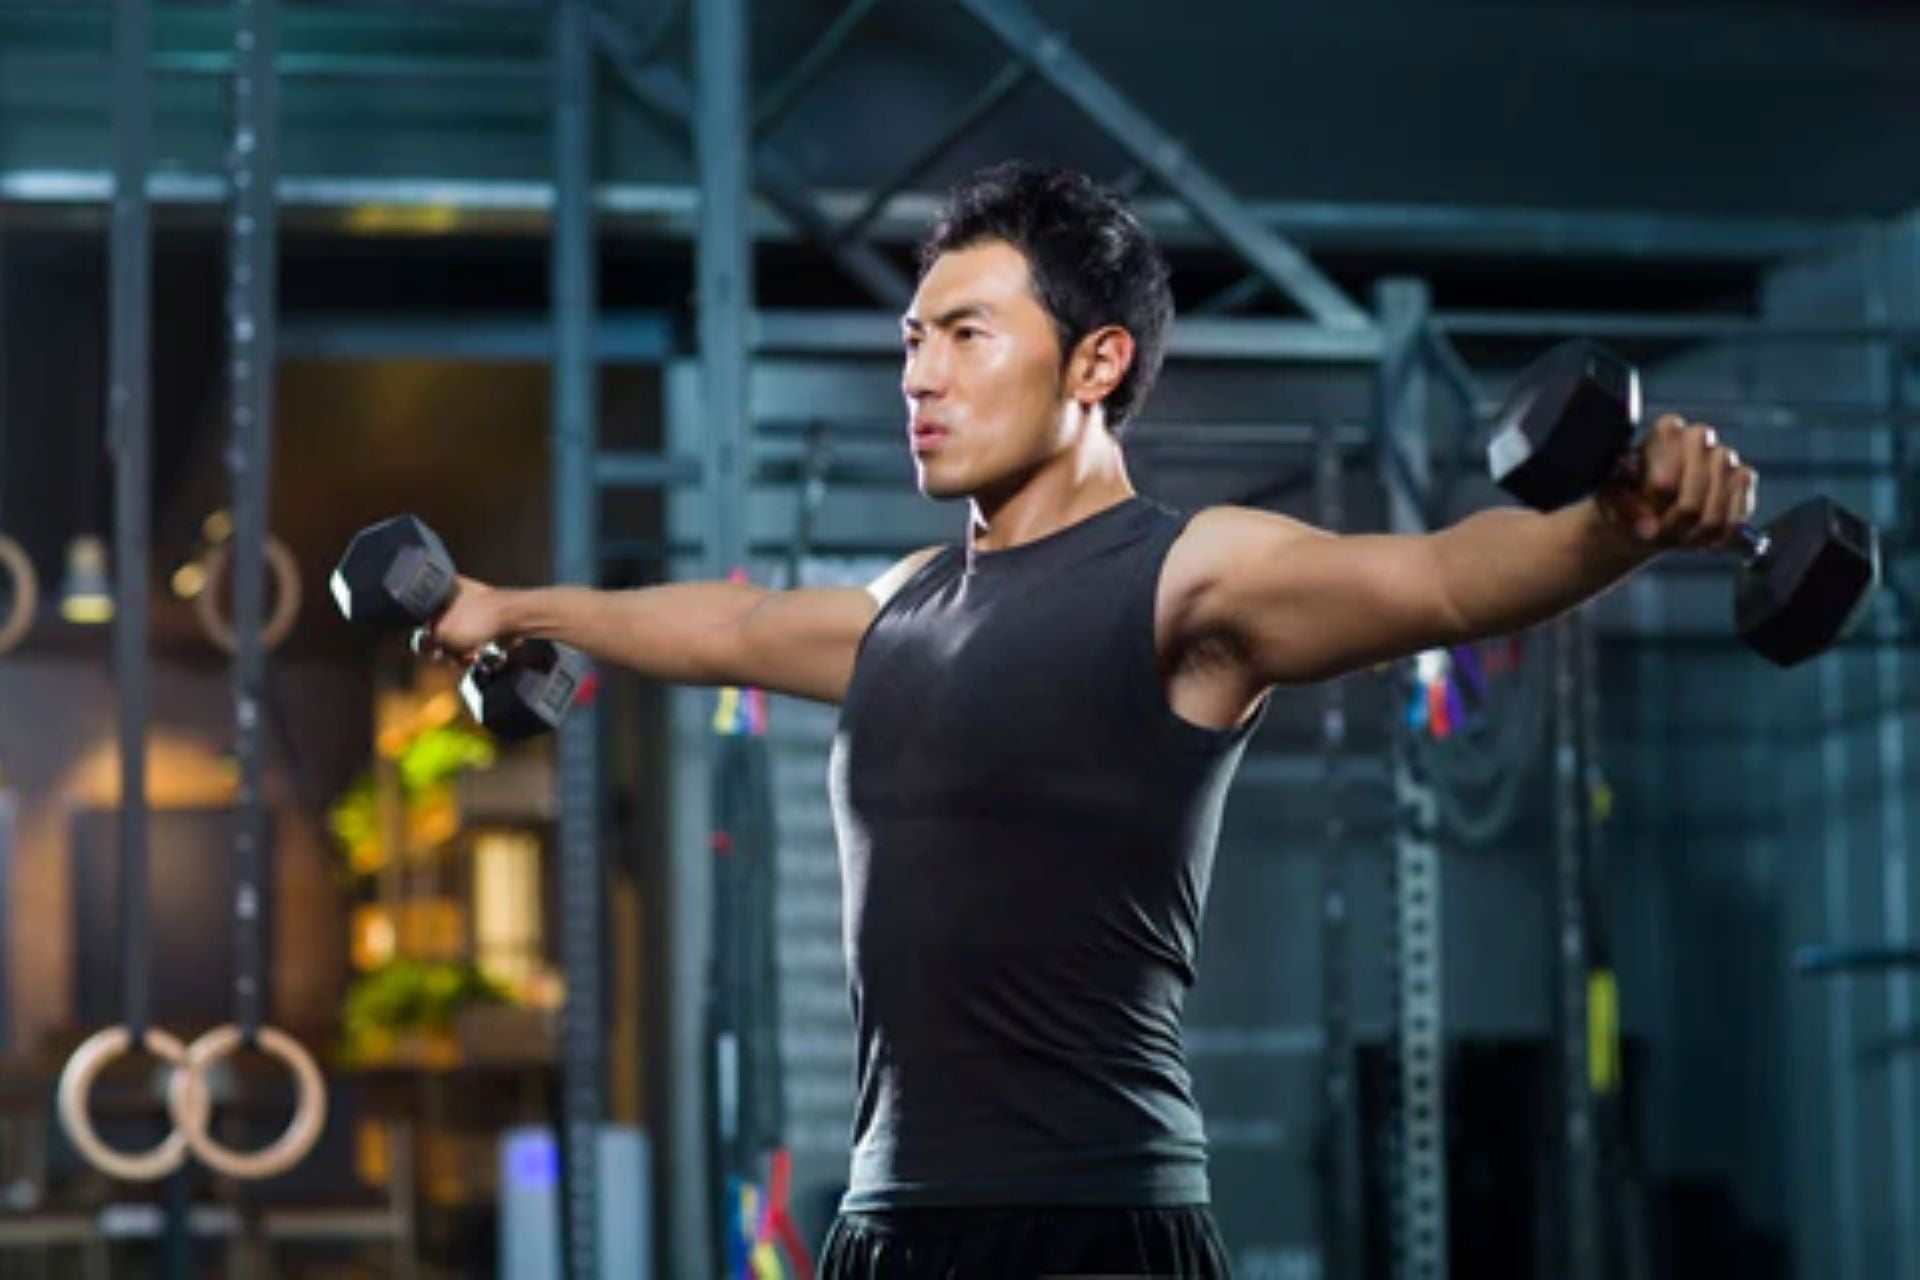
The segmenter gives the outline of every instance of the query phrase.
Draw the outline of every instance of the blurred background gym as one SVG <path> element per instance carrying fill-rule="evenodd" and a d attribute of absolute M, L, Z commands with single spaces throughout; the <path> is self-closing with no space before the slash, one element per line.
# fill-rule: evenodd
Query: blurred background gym
<path fill-rule="evenodd" d="M 1920 7 L 1894 0 L 1575 0 L 1174 5 L 1117 0 L 0 0 L 0 1276 L 803 1276 L 845 1180 L 853 1063 L 824 765 L 833 708 L 590 672 L 562 732 L 507 742 L 476 727 L 450 678 L 339 611 L 328 578 L 356 529 L 410 511 L 488 582 L 632 585 L 745 571 L 763 584 L 861 582 L 910 549 L 961 535 L 961 510 L 919 498 L 901 428 L 897 319 L 914 286 L 913 245 L 948 182 L 1010 156 L 1069 164 L 1130 195 L 1171 259 L 1180 314 L 1166 374 L 1127 450 L 1140 489 L 1176 506 L 1258 505 L 1343 531 L 1420 530 L 1509 499 L 1487 478 L 1488 425 L 1522 366 L 1562 338 L 1595 338 L 1638 365 L 1647 407 L 1712 421 L 1762 473 L 1758 521 L 1825 494 L 1878 526 L 1881 590 L 1832 650 L 1783 670 L 1739 641 L 1733 556 L 1676 554 L 1551 628 L 1278 695 L 1230 796 L 1187 1036 L 1223 1233 L 1246 1280 L 1386 1277 L 1920 1280 L 1920 939 L 1916 935 L 1913 430 L 1920 408 Z M 117 1026 L 198 1043 L 180 1070 L 98 1039 Z M 88 1044 L 86 1097 L 57 1098 Z M 145 756 L 145 803 L 126 804 L 128 768 Z M 194 1039 L 236 1022 L 246 1046 Z"/>

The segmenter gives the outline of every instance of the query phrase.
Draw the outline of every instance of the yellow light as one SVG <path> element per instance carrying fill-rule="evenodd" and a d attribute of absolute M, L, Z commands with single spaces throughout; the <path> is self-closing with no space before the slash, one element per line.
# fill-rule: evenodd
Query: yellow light
<path fill-rule="evenodd" d="M 202 530 L 203 537 L 210 543 L 220 543 L 226 541 L 232 534 L 233 526 L 230 514 L 224 510 L 216 510 L 208 515 L 203 523 Z"/>
<path fill-rule="evenodd" d="M 453 207 L 436 205 L 408 206 L 363 205 L 349 209 L 344 220 L 347 231 L 359 234 L 397 234 L 438 235 L 454 230 L 459 224 L 459 211 Z"/>
<path fill-rule="evenodd" d="M 196 559 L 180 565 L 171 576 L 171 589 L 177 598 L 184 601 L 196 599 L 205 587 L 206 579 L 205 571 Z"/>
<path fill-rule="evenodd" d="M 114 618 L 114 606 L 110 597 L 87 595 L 76 595 L 62 598 L 60 608 L 61 616 L 68 622 L 83 625 L 97 625 L 109 622 Z"/>
<path fill-rule="evenodd" d="M 512 832 L 483 832 L 477 835 L 473 846 L 472 899 L 474 916 L 473 941 L 476 963 L 491 976 L 513 985 L 527 980 L 540 969 L 543 948 L 540 882 L 540 845 L 532 835 Z"/>
<path fill-rule="evenodd" d="M 361 971 L 370 970 L 393 959 L 397 948 L 397 931 L 391 914 L 379 904 L 365 904 L 353 908 L 349 926 L 351 963 Z"/>
<path fill-rule="evenodd" d="M 69 622 L 85 625 L 101 624 L 110 621 L 115 613 L 108 575 L 106 546 L 99 537 L 83 535 L 73 539 L 68 547 L 66 576 L 63 585 L 60 602 L 60 614 Z"/>

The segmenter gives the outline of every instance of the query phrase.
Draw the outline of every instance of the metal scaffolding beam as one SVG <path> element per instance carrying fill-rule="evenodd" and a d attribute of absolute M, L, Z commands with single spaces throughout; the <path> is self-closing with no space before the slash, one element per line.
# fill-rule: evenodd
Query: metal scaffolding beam
<path fill-rule="evenodd" d="M 1160 183 L 1181 197 L 1207 226 L 1313 318 L 1331 328 L 1370 329 L 1371 318 L 1296 247 L 1259 223 L 1245 205 L 1177 142 L 1071 49 L 1062 35 L 1049 29 L 1016 0 L 959 0 L 960 6 L 980 21 L 1018 57 L 1029 62 L 1037 73 L 1104 130 Z"/>
<path fill-rule="evenodd" d="M 1244 208 L 1260 226 L 1306 250 L 1390 254 L 1552 257 L 1615 260 L 1757 263 L 1829 251 L 1868 236 L 1874 224 L 1864 219 L 1670 214 L 1651 211 L 1608 213 L 1563 209 L 1244 199 Z M 277 187 L 285 211 L 310 217 L 367 207 L 432 210 L 497 221 L 489 229 L 543 236 L 552 205 L 552 185 L 544 180 L 289 175 Z M 694 187 L 672 183 L 603 182 L 595 189 L 595 205 L 607 229 L 690 240 L 697 234 L 698 196 Z M 0 205 L 104 207 L 113 194 L 110 170 L 90 168 L 0 170 Z M 864 231 L 869 243 L 910 244 L 920 239 L 940 199 L 931 192 L 904 192 L 891 198 Z M 1133 207 L 1159 242 L 1170 248 L 1194 247 L 1214 240 L 1186 205 L 1172 198 L 1141 196 Z M 151 175 L 148 194 L 156 205 L 170 209 L 218 206 L 224 182 L 217 174 L 182 171 Z M 829 189 L 817 193 L 823 214 L 842 223 L 870 204 L 876 191 Z M 783 217 L 768 212 L 754 221 L 756 240 L 793 239 L 796 233 Z"/>
<path fill-rule="evenodd" d="M 371 314 L 292 317 L 284 325 L 283 354 L 295 358 L 348 358 L 439 357 L 489 361 L 543 361 L 550 353 L 547 321 L 533 316 L 442 316 L 399 319 Z M 1177 321 L 1170 338 L 1169 354 L 1175 358 L 1215 361 L 1299 360 L 1332 363 L 1368 363 L 1380 358 L 1379 335 L 1369 331 L 1334 330 L 1306 321 L 1254 319 L 1204 318 Z M 809 311 L 775 309 L 753 312 L 748 323 L 752 350 L 759 355 L 898 358 L 898 315 L 879 310 Z M 658 364 L 688 351 L 675 318 L 657 311 L 603 314 L 592 336 L 601 361 Z"/>
<path fill-rule="evenodd" d="M 1335 329 L 1309 321 L 1201 318 L 1177 320 L 1170 334 L 1168 352 L 1173 357 L 1212 360 L 1307 360 L 1366 363 L 1379 359 L 1382 345 L 1378 333 L 1370 329 Z M 898 352 L 897 317 L 874 312 L 846 311 L 768 311 L 759 313 L 756 326 L 759 350 L 792 354 L 896 356 Z"/>
<path fill-rule="evenodd" d="M 970 133 L 1017 92 L 1031 78 L 1032 68 L 1017 62 L 1004 67 L 953 116 L 942 133 L 926 145 L 891 179 L 881 184 L 867 198 L 858 211 L 841 224 L 835 234 L 837 242 L 850 243 L 864 236 L 894 198 L 921 179 Z"/>
<path fill-rule="evenodd" d="M 826 253 L 844 272 L 883 305 L 903 310 L 912 295 L 912 282 L 871 244 L 842 242 L 817 196 L 797 166 L 775 147 L 763 142 L 754 149 L 752 169 L 767 200 L 802 236 Z M 618 23 L 596 13 L 595 33 L 617 77 L 636 102 L 682 129 L 704 129 L 704 98 L 696 105 L 693 88 L 671 66 L 641 63 L 631 35 Z M 740 213 L 742 243 L 752 243 L 751 207 Z"/>
<path fill-rule="evenodd" d="M 791 107 L 819 77 L 851 37 L 861 22 L 881 0 L 851 0 L 815 43 L 765 95 L 753 118 L 752 139 L 757 142 L 773 132 Z"/>
<path fill-rule="evenodd" d="M 1887 324 L 1780 324 L 1755 315 L 1462 310 L 1433 313 L 1433 329 L 1449 337 L 1591 338 L 1758 343 L 1851 343 L 1881 341 L 1909 344 L 1920 342 L 1920 326 Z"/>

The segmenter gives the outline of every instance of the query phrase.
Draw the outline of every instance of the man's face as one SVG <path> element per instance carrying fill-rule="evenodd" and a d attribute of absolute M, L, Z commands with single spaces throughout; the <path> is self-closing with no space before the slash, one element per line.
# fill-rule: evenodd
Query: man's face
<path fill-rule="evenodd" d="M 924 277 L 902 323 L 905 358 L 902 384 L 910 415 L 910 439 L 922 493 L 937 500 L 971 496 L 1019 478 L 1059 450 L 1063 389 L 1060 346 L 1054 324 L 1034 293 L 1025 256 L 1004 241 L 992 241 L 941 255 Z"/>

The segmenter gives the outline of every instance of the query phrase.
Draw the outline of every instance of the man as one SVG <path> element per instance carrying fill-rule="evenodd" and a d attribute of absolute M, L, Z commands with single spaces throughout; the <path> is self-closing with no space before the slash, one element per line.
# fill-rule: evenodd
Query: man
<path fill-rule="evenodd" d="M 1643 481 L 1551 514 L 1495 509 L 1425 536 L 1335 536 L 1268 512 L 1222 507 L 1184 516 L 1134 494 L 1121 441 L 1158 374 L 1172 311 L 1165 264 L 1129 211 L 1076 174 L 1010 164 L 963 182 L 924 246 L 919 287 L 902 324 L 908 441 L 926 497 L 968 502 L 965 540 L 908 556 L 867 588 L 772 591 L 737 583 L 687 583 L 610 594 L 576 587 L 506 592 L 465 580 L 434 636 L 457 659 L 493 639 L 543 634 L 663 681 L 750 685 L 843 705 L 829 776 L 843 871 L 846 946 L 858 1040 L 858 1099 L 851 1183 L 821 1259 L 824 1276 L 1226 1275 L 1229 1264 L 1209 1214 L 1204 1141 L 1179 1032 L 1225 790 L 1272 687 L 1321 680 L 1424 649 L 1532 627 L 1606 588 L 1665 548 L 1723 546 L 1752 508 L 1755 476 L 1703 426 L 1663 417 L 1649 435 Z"/>

